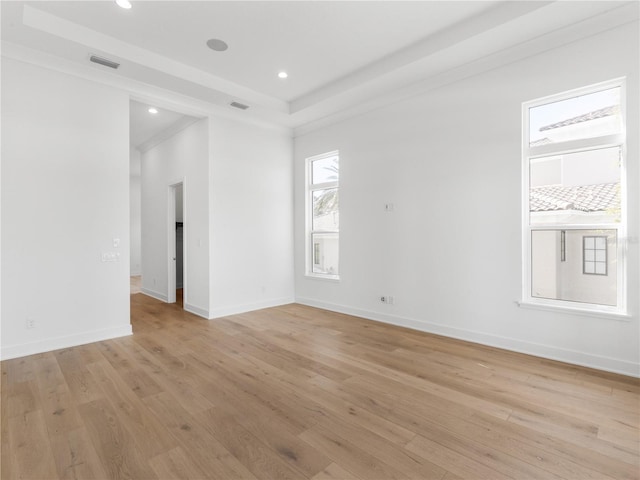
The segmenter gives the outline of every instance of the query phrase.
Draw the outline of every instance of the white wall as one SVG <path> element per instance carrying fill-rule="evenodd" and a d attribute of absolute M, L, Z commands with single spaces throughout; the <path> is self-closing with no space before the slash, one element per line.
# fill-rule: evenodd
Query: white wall
<path fill-rule="evenodd" d="M 640 179 L 638 137 L 638 23 L 631 24 L 426 93 L 300 137 L 295 140 L 296 298 L 301 302 L 497 346 L 629 374 L 640 375 L 639 282 L 638 228 Z M 628 177 L 630 236 L 636 240 L 629 245 L 628 295 L 631 318 L 623 320 L 519 308 L 522 278 L 521 243 L 521 108 L 522 102 L 623 76 L 627 76 L 628 133 Z M 341 180 L 340 283 L 304 277 L 304 158 L 335 150 L 340 150 Z M 379 295 L 394 295 L 395 305 L 380 304 Z M 394 212 L 383 211 L 387 201 L 395 204 Z"/>
<path fill-rule="evenodd" d="M 2 327 L 1 358 L 8 358 L 130 334 L 129 307 L 129 187 L 128 96 L 122 92 L 84 80 L 12 60 L 2 58 Z M 120 252 L 120 262 L 101 262 L 103 252 Z M 36 328 L 26 329 L 28 317 L 34 319 Z M 114 249 L 113 238 L 120 238 L 120 246 Z"/>
<path fill-rule="evenodd" d="M 131 146 L 130 151 L 130 275 L 141 275 L 141 164 L 140 151 Z"/>
<path fill-rule="evenodd" d="M 289 134 L 223 119 L 211 119 L 212 167 L 210 171 L 212 188 L 211 193 L 211 318 L 276 305 L 292 302 L 294 297 L 293 278 L 293 234 L 292 143 Z"/>
<path fill-rule="evenodd" d="M 207 119 L 203 119 L 189 126 L 175 135 L 142 154 L 142 292 L 166 301 L 168 297 L 168 258 L 167 250 L 169 230 L 168 219 L 169 185 L 184 181 L 183 195 L 184 215 L 185 292 L 184 308 L 207 318 L 209 309 L 209 171 L 209 128 Z M 175 223 L 170 230 L 175 235 Z"/>
<path fill-rule="evenodd" d="M 182 185 L 178 185 L 175 190 L 175 218 L 176 222 L 183 222 L 183 189 Z"/>

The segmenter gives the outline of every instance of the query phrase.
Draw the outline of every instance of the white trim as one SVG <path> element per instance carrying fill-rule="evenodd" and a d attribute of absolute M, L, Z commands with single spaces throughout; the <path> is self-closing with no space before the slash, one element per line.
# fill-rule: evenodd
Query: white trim
<path fill-rule="evenodd" d="M 176 230 L 175 226 L 176 220 L 176 190 L 179 183 L 170 182 L 167 187 L 167 221 L 166 225 L 167 243 L 166 257 L 167 267 L 167 303 L 176 303 L 176 261 L 177 263 Z"/>
<path fill-rule="evenodd" d="M 564 304 L 560 305 L 553 304 L 550 299 L 548 304 L 544 302 L 544 299 L 540 299 L 540 302 L 528 302 L 516 301 L 516 303 L 519 307 L 527 309 L 548 311 L 573 315 L 584 316 L 607 319 L 625 321 L 629 321 L 634 317 L 628 313 L 621 313 L 614 310 L 604 310 L 600 311 L 592 309 L 582 309 L 579 307 L 568 307 Z"/>
<path fill-rule="evenodd" d="M 168 272 L 168 280 L 167 303 L 176 303 L 176 288 L 183 288 L 183 305 L 188 303 L 187 274 L 187 250 L 185 246 L 188 245 L 187 240 L 187 229 L 183 227 L 183 285 L 178 286 L 177 281 L 177 255 L 176 232 L 176 191 L 179 186 L 182 186 L 182 206 L 183 224 L 187 225 L 187 198 L 186 177 L 181 177 L 168 183 L 168 231 L 167 250 Z M 174 255 L 173 260 L 170 259 Z"/>
<path fill-rule="evenodd" d="M 107 340 L 120 337 L 132 335 L 132 328 L 130 324 L 129 325 L 102 329 L 79 333 L 71 335 L 56 337 L 18 345 L 3 346 L 0 352 L 0 359 L 4 360 L 56 350 Z"/>
<path fill-rule="evenodd" d="M 209 314 L 208 310 L 203 308 L 192 305 L 185 302 L 184 303 L 184 310 L 195 315 L 202 317 L 206 319 L 209 319 Z"/>
<path fill-rule="evenodd" d="M 336 283 L 340 283 L 340 276 L 338 275 L 321 274 L 315 273 L 311 273 L 307 272 L 306 274 L 305 272 L 305 277 L 310 279 L 323 281 L 327 281 Z"/>
<path fill-rule="evenodd" d="M 168 299 L 166 295 L 162 293 L 143 287 L 141 289 L 141 293 L 142 293 L 155 299 L 160 300 L 166 303 Z"/>
<path fill-rule="evenodd" d="M 371 320 L 424 332 L 462 340 L 515 352 L 609 372 L 640 378 L 640 365 L 620 359 L 602 356 L 541 344 L 465 329 L 461 329 L 427 321 L 396 316 L 329 303 L 307 298 L 298 297 L 295 302 L 301 304 Z"/>
<path fill-rule="evenodd" d="M 293 303 L 295 301 L 293 297 L 282 297 L 253 303 L 233 305 L 214 309 L 209 312 L 209 319 L 214 320 L 217 318 L 239 314 L 262 309 L 280 306 Z"/>

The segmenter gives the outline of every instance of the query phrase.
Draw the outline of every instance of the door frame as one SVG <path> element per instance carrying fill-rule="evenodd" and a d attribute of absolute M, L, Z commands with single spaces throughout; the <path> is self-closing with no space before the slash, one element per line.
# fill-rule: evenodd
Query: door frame
<path fill-rule="evenodd" d="M 182 186 L 182 195 L 183 225 L 186 225 L 187 210 L 186 193 L 186 180 L 184 177 L 168 183 L 167 222 L 167 270 L 168 274 L 167 283 L 168 287 L 167 296 L 167 303 L 176 303 L 176 260 L 177 256 L 176 245 L 176 191 L 177 187 Z M 187 302 L 187 250 L 185 247 L 187 244 L 187 229 L 183 227 L 183 309 Z"/>

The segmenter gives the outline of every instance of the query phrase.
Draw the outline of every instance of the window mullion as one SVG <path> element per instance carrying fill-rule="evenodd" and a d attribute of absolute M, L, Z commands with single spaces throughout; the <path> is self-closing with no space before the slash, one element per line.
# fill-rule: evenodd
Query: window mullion
<path fill-rule="evenodd" d="M 525 146 L 524 151 L 525 155 L 531 160 L 543 157 L 578 152 L 580 151 L 613 147 L 623 145 L 624 139 L 621 134 L 590 138 L 530 147 Z"/>

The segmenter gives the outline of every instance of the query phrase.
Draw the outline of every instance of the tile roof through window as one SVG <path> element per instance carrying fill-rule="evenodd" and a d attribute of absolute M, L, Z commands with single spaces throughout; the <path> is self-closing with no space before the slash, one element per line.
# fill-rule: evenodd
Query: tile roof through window
<path fill-rule="evenodd" d="M 537 212 L 567 210 L 573 210 L 585 212 L 591 212 L 604 211 L 619 206 L 620 200 L 619 194 L 620 188 L 620 183 L 608 183 L 606 184 L 600 184 L 576 186 L 564 186 L 556 185 L 536 187 L 530 189 L 530 212 Z"/>
<path fill-rule="evenodd" d="M 614 115 L 619 113 L 619 105 L 613 105 L 615 106 L 610 106 L 600 109 L 578 116 L 558 122 L 544 126 L 539 129 L 540 132 L 554 129 L 576 124 L 605 117 Z"/>

